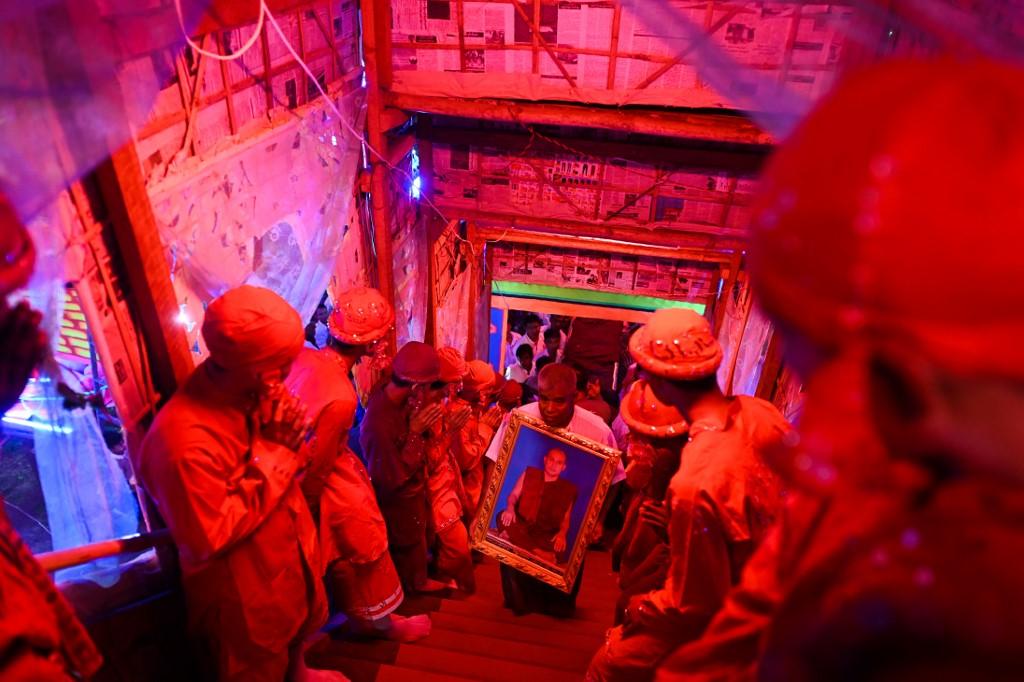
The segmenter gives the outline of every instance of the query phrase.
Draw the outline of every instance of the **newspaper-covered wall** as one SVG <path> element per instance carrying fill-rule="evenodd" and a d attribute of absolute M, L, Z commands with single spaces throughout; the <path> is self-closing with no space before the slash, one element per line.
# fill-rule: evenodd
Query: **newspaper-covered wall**
<path fill-rule="evenodd" d="M 396 334 L 399 348 L 409 341 L 423 341 L 425 337 L 428 299 L 429 275 L 428 261 L 429 251 L 426 216 L 422 212 L 421 205 L 410 197 L 406 176 L 399 172 L 390 174 L 387 201 L 390 208 L 390 230 L 393 253 L 393 273 L 396 313 Z M 410 173 L 409 157 L 398 166 L 406 173 Z"/>
<path fill-rule="evenodd" d="M 608 0 L 541 2 L 535 15 L 535 3 L 424 0 L 395 0 L 390 2 L 395 91 L 441 96 L 500 97 L 535 100 L 557 99 L 612 104 L 649 104 L 694 107 L 731 107 L 728 101 L 702 81 L 688 54 L 691 48 L 656 35 L 636 12 L 644 3 L 621 3 Z M 672 8 L 699 28 L 742 69 L 753 69 L 766 76 L 757 87 L 772 88 L 780 83 L 799 94 L 815 99 L 830 87 L 854 13 L 848 4 L 671 0 Z M 536 17 L 539 36 L 536 40 L 532 26 Z"/>
<path fill-rule="evenodd" d="M 434 201 L 455 209 L 465 209 L 535 218 L 567 219 L 617 226 L 661 227 L 741 238 L 749 222 L 749 203 L 757 181 L 729 171 L 694 168 L 668 168 L 616 158 L 603 158 L 579 153 L 514 153 L 500 150 L 435 143 L 432 148 L 434 180 L 431 189 Z"/>
<path fill-rule="evenodd" d="M 652 257 L 623 255 L 509 242 L 499 242 L 492 245 L 493 253 L 492 278 L 501 280 L 620 293 L 633 293 L 669 299 L 704 302 L 717 284 L 718 271 L 713 264 Z"/>

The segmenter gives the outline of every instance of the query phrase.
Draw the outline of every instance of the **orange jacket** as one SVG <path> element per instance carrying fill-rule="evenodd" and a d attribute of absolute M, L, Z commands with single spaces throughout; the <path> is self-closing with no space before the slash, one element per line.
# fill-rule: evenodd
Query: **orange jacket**
<path fill-rule="evenodd" d="M 315 527 L 295 477 L 300 458 L 287 449 L 261 440 L 251 429 L 251 401 L 245 393 L 210 376 L 208 364 L 204 362 L 158 414 L 134 462 L 140 479 L 165 520 L 179 551 L 191 627 L 201 635 L 217 640 L 221 655 L 220 670 L 223 677 L 245 667 L 245 662 L 262 652 L 282 652 L 295 639 L 320 626 L 326 616 L 326 601 L 320 580 L 305 577 L 319 575 L 320 560 Z"/>

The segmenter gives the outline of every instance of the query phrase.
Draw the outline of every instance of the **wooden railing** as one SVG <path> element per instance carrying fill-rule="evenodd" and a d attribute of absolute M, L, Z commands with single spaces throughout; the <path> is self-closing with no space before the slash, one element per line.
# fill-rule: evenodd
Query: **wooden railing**
<path fill-rule="evenodd" d="M 51 572 L 83 564 L 101 558 L 129 553 L 139 552 L 156 547 L 172 544 L 171 536 L 168 530 L 162 529 L 157 531 L 89 544 L 76 547 L 37 554 L 35 557 L 46 571 Z"/>

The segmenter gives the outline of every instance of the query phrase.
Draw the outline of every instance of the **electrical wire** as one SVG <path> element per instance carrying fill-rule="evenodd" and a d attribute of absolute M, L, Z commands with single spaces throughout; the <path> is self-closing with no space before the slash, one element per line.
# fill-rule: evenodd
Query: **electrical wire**
<path fill-rule="evenodd" d="M 258 40 L 263 28 L 265 16 L 268 10 L 264 1 L 260 0 L 260 10 L 255 30 L 249 38 L 236 52 L 226 55 L 206 50 L 192 40 L 185 26 L 181 4 L 181 0 L 175 0 L 175 5 L 178 22 L 185 40 L 189 47 L 199 54 L 218 61 L 232 61 L 238 59 L 254 46 Z"/>

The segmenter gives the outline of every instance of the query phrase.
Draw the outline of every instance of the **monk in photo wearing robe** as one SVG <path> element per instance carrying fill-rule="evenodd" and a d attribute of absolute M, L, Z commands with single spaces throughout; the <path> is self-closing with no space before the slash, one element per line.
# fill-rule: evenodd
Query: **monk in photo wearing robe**
<path fill-rule="evenodd" d="M 260 287 L 242 286 L 226 292 L 209 304 L 201 330 L 210 354 L 158 414 L 133 462 L 140 480 L 166 522 L 179 553 L 190 628 L 203 650 L 200 658 L 213 664 L 221 681 L 343 680 L 342 674 L 310 670 L 305 666 L 303 640 L 323 624 L 327 613 L 315 525 L 295 476 L 308 464 L 300 450 L 310 425 L 300 404 L 282 384 L 304 343 L 303 325 L 297 313 L 279 295 Z"/>
<path fill-rule="evenodd" d="M 544 455 L 544 468 L 527 467 L 517 480 L 508 498 L 506 507 L 499 517 L 499 530 L 516 546 L 533 553 L 551 563 L 563 564 L 572 510 L 578 496 L 578 489 L 573 483 L 561 477 L 566 469 L 566 453 L 560 449 L 552 448 Z"/>
<path fill-rule="evenodd" d="M 681 455 L 681 466 L 669 484 L 668 505 L 665 509 L 670 559 L 666 580 L 660 588 L 633 598 L 623 617 L 623 624 L 609 631 L 605 644 L 596 654 L 587 673 L 587 680 L 651 680 L 657 665 L 681 643 L 697 639 L 722 604 L 729 589 L 738 582 L 742 568 L 779 513 L 783 502 L 781 484 L 764 459 L 769 451 L 780 446 L 791 429 L 777 409 L 768 402 L 748 396 L 725 396 L 715 378 L 723 353 L 705 318 L 688 309 L 658 310 L 630 339 L 630 352 L 641 368 L 640 377 L 659 400 L 676 408 L 689 425 L 689 439 Z"/>
<path fill-rule="evenodd" d="M 0 679 L 12 682 L 66 682 L 91 679 L 101 668 L 103 660 L 75 613 L 8 520 L 0 497 Z M 12 308 L 8 306 L 6 296 L 26 284 L 34 268 L 35 250 L 30 237 L 4 196 L 0 193 L 0 350 L 0 417 L 18 401 L 32 373 L 44 358 L 48 343 L 40 327 L 42 316 L 23 302 Z"/>
<path fill-rule="evenodd" d="M 429 446 L 444 415 L 442 401 L 445 384 L 439 380 L 440 363 L 436 350 L 423 343 L 410 340 L 394 356 L 389 380 L 372 392 L 360 428 L 360 442 L 388 533 L 389 548 L 405 593 L 436 591 L 448 587 L 443 583 L 428 578 L 428 522 L 432 514 L 427 487 Z"/>
<path fill-rule="evenodd" d="M 333 603 L 347 618 L 347 626 L 358 634 L 411 642 L 429 634 L 430 622 L 426 614 L 406 619 L 394 613 L 405 597 L 388 549 L 387 529 L 365 466 L 347 445 L 357 406 L 357 398 L 351 375 L 354 365 L 389 331 L 395 321 L 392 307 L 376 289 L 358 288 L 341 293 L 327 321 L 329 336 L 322 350 L 302 349 L 285 383 L 307 407 L 315 425 L 309 445 L 313 461 L 300 483 L 319 528 L 322 558 Z"/>
<path fill-rule="evenodd" d="M 614 437 L 609 427 L 596 415 L 575 405 L 577 376 L 572 368 L 559 362 L 545 366 L 539 376 L 539 401 L 515 409 L 520 413 L 542 421 L 550 427 L 585 437 L 612 448 L 616 447 Z M 567 593 L 501 563 L 500 568 L 505 606 L 518 615 L 536 612 L 566 618 L 573 616 L 584 570 L 582 564 L 571 591 Z M 489 461 L 496 461 L 508 424 L 507 420 L 497 431 L 485 456 Z M 614 480 L 624 480 L 624 472 L 620 471 Z"/>
<path fill-rule="evenodd" d="M 784 335 L 787 362 L 799 373 L 806 389 L 800 441 L 771 459 L 795 493 L 777 528 L 755 556 L 704 637 L 666 659 L 659 680 L 1020 680 L 1024 633 L 1024 458 L 1024 290 L 1019 279 L 1024 267 L 1019 235 L 1024 217 L 1024 71 L 1018 66 L 966 58 L 886 61 L 849 77 L 809 116 L 769 162 L 754 210 L 750 251 L 752 284 L 763 308 Z"/>

